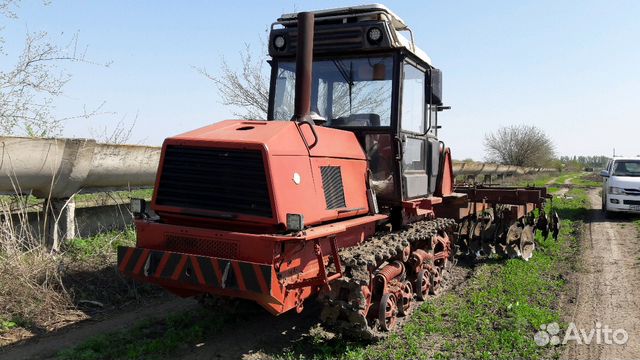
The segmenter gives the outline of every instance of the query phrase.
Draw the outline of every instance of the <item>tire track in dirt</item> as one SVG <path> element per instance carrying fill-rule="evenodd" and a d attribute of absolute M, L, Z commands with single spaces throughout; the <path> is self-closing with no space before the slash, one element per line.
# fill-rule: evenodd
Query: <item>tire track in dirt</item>
<path fill-rule="evenodd" d="M 601 210 L 601 199 L 597 188 L 589 190 L 590 211 L 581 240 L 578 272 L 573 275 L 575 301 L 568 311 L 570 315 L 564 320 L 575 323 L 577 329 L 584 329 L 587 334 L 599 324 L 603 329 L 605 325 L 612 329 L 623 329 L 629 334 L 628 342 L 623 345 L 596 343 L 596 335 L 590 344 L 578 344 L 573 341 L 569 342 L 565 354 L 565 358 L 574 359 L 640 359 L 640 324 L 638 320 L 640 313 L 640 240 L 636 226 L 627 219 L 607 220 Z"/>
<path fill-rule="evenodd" d="M 5 347 L 0 349 L 0 359 L 47 359 L 54 358 L 57 352 L 66 349 L 79 345 L 93 337 L 111 332 L 125 329 L 131 327 L 144 320 L 151 320 L 161 318 L 170 313 L 176 313 L 199 307 L 196 300 L 173 297 L 169 299 L 163 297 L 155 301 L 150 301 L 142 306 L 136 306 L 134 310 L 128 309 L 101 320 L 86 320 L 63 329 L 52 334 L 30 339 L 17 344 Z"/>

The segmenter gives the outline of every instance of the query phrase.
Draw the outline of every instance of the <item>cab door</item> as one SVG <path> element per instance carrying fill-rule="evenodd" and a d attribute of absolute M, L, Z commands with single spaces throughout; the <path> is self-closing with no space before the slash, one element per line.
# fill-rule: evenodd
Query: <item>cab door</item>
<path fill-rule="evenodd" d="M 402 148 L 400 164 L 401 168 L 402 194 L 403 200 L 429 196 L 429 178 L 427 168 L 427 157 L 430 145 L 427 139 L 427 129 L 426 80 L 425 69 L 406 59 L 402 65 L 402 74 L 399 116 L 400 120 L 399 139 Z"/>

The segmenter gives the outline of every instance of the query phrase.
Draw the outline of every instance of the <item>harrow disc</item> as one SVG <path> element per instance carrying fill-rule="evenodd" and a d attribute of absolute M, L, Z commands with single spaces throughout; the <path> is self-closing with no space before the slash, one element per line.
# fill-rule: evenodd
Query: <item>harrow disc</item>
<path fill-rule="evenodd" d="M 482 242 L 481 237 L 483 228 L 483 224 L 477 221 L 472 221 L 471 230 L 469 236 L 469 251 L 472 256 L 478 257 L 482 248 Z"/>
<path fill-rule="evenodd" d="M 552 231 L 552 235 L 555 240 L 559 239 L 558 238 L 560 227 L 560 219 L 558 213 L 555 211 L 553 211 L 550 227 Z"/>
<path fill-rule="evenodd" d="M 507 254 L 510 258 L 521 257 L 520 242 L 523 228 L 520 224 L 516 223 L 516 224 L 511 225 L 507 233 L 506 244 L 506 250 Z"/>
<path fill-rule="evenodd" d="M 527 225 L 522 229 L 520 243 L 520 253 L 523 260 L 528 261 L 533 255 L 535 247 L 535 243 L 534 238 L 535 234 L 533 226 Z"/>
<path fill-rule="evenodd" d="M 482 251 L 484 255 L 490 255 L 496 253 L 495 240 L 496 229 L 496 225 L 492 223 L 488 223 L 484 228 L 481 235 L 482 243 Z"/>

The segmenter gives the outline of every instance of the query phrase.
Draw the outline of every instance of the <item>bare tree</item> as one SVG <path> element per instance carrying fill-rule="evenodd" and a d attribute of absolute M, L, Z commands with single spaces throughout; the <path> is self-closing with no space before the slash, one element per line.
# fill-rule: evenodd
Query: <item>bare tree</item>
<path fill-rule="evenodd" d="M 132 121 L 128 121 L 126 115 L 123 115 L 119 121 L 113 126 L 106 126 L 98 128 L 90 128 L 90 134 L 92 138 L 99 142 L 109 144 L 127 144 L 130 142 L 132 133 L 138 119 L 138 113 L 136 113 Z"/>
<path fill-rule="evenodd" d="M 92 63 L 85 58 L 86 49 L 78 51 L 78 38 L 76 33 L 66 46 L 60 46 L 51 42 L 46 32 L 36 32 L 26 34 L 24 47 L 14 64 L 4 68 L 0 67 L 0 134 L 18 134 L 43 137 L 59 135 L 63 129 L 64 121 L 77 118 L 87 118 L 98 114 L 102 105 L 92 110 L 84 109 L 82 113 L 72 116 L 60 118 L 52 114 L 55 107 L 54 99 L 63 94 L 63 89 L 72 76 L 60 65 L 65 62 L 77 62 Z M 11 19 L 17 18 L 15 10 L 19 0 L 0 0 L 0 18 Z M 0 36 L 0 56 L 9 57 L 4 48 L 4 41 Z"/>
<path fill-rule="evenodd" d="M 498 129 L 495 133 L 486 135 L 484 144 L 486 153 L 486 160 L 503 164 L 531 167 L 539 167 L 547 165 L 554 157 L 555 153 L 553 143 L 543 130 L 532 125 L 513 125 Z"/>
<path fill-rule="evenodd" d="M 244 50 L 240 53 L 241 61 L 241 70 L 238 71 L 231 67 L 224 56 L 221 61 L 221 74 L 217 76 L 210 73 L 203 67 L 196 68 L 196 70 L 214 82 L 218 89 L 224 105 L 233 107 L 233 114 L 239 118 L 259 120 L 266 119 L 268 105 L 269 87 L 269 79 L 268 75 L 265 71 L 265 59 L 254 57 L 249 44 L 245 44 Z"/>

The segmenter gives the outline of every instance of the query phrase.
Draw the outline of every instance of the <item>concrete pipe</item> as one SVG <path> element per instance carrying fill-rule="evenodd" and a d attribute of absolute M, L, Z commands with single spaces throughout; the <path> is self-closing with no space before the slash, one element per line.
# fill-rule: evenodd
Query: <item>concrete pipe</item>
<path fill-rule="evenodd" d="M 98 144 L 93 139 L 46 139 L 15 137 L 0 137 L 0 194 L 24 194 L 31 193 L 38 198 L 66 198 L 78 192 L 92 192 L 153 186 L 160 155 L 160 148 L 147 146 Z"/>

